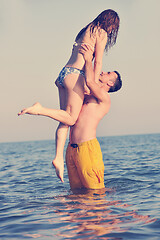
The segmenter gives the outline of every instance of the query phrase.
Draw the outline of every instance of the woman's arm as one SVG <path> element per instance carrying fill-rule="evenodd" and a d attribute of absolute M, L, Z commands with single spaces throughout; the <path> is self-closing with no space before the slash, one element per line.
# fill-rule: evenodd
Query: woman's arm
<path fill-rule="evenodd" d="M 98 82 L 99 76 L 101 72 L 102 66 L 103 55 L 104 51 L 107 41 L 107 34 L 104 30 L 100 29 L 102 30 L 97 30 L 96 35 L 95 53 L 94 68 L 94 78 L 95 82 Z"/>
<path fill-rule="evenodd" d="M 94 73 L 92 65 L 93 52 L 91 48 L 87 45 L 83 44 L 80 50 L 78 51 L 83 55 L 85 62 L 85 80 L 88 87 L 91 91 L 92 94 L 97 98 L 99 102 L 105 103 L 107 102 L 108 104 L 108 97 L 106 93 L 107 92 L 103 90 L 105 89 L 100 88 L 100 86 L 95 82 L 94 77 Z M 99 81 L 99 76 L 98 79 Z"/>

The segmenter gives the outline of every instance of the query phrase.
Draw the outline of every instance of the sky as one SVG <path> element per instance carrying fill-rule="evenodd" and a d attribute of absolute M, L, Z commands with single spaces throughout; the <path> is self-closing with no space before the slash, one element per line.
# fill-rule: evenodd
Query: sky
<path fill-rule="evenodd" d="M 90 22 L 102 11 L 110 8 L 114 10 L 119 14 L 120 20 L 120 27 L 116 45 L 110 49 L 108 53 L 103 55 L 103 71 L 119 71 L 122 77 L 123 87 L 119 92 L 110 94 L 111 98 L 111 107 L 110 111 L 99 124 L 97 131 L 97 136 L 106 136 L 136 134 L 141 134 L 160 133 L 160 96 L 159 92 L 160 88 L 159 62 L 160 54 L 160 22 L 159 18 L 160 0 L 84 0 L 79 1 L 75 0 L 63 0 L 59 1 L 51 0 L 0 0 L 0 80 L 1 84 L 0 91 L 0 107 L 1 111 L 0 124 L 0 142 L 8 142 L 38 140 L 55 139 L 55 131 L 58 123 L 51 119 L 40 116 L 33 116 L 25 115 L 18 118 L 17 114 L 20 110 L 31 105 L 37 101 L 46 107 L 59 109 L 58 92 L 54 82 L 63 66 L 65 65 L 71 53 L 73 43 L 78 32 L 86 25 Z"/>

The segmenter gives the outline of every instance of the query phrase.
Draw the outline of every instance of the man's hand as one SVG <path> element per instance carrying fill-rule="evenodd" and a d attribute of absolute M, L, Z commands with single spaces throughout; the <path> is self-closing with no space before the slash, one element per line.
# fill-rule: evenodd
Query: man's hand
<path fill-rule="evenodd" d="M 90 62 L 92 62 L 93 58 L 93 49 L 87 44 L 81 44 L 81 46 L 79 50 L 79 51 L 83 56 L 85 61 Z"/>

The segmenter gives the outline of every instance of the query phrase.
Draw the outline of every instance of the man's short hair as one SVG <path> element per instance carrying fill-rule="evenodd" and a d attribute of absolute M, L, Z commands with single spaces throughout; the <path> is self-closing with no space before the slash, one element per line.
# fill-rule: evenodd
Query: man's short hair
<path fill-rule="evenodd" d="M 115 92 L 119 90 L 122 86 L 121 74 L 120 76 L 119 72 L 115 71 L 114 71 L 117 75 L 116 81 L 115 82 L 113 86 L 111 86 L 108 92 Z"/>

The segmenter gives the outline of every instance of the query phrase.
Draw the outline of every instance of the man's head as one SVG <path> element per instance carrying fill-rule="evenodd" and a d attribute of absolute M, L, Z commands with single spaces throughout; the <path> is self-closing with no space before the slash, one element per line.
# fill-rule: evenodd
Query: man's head
<path fill-rule="evenodd" d="M 102 72 L 100 75 L 99 80 L 103 87 L 104 86 L 108 92 L 115 92 L 119 90 L 122 86 L 122 82 L 120 74 L 116 71 L 112 72 Z"/>

